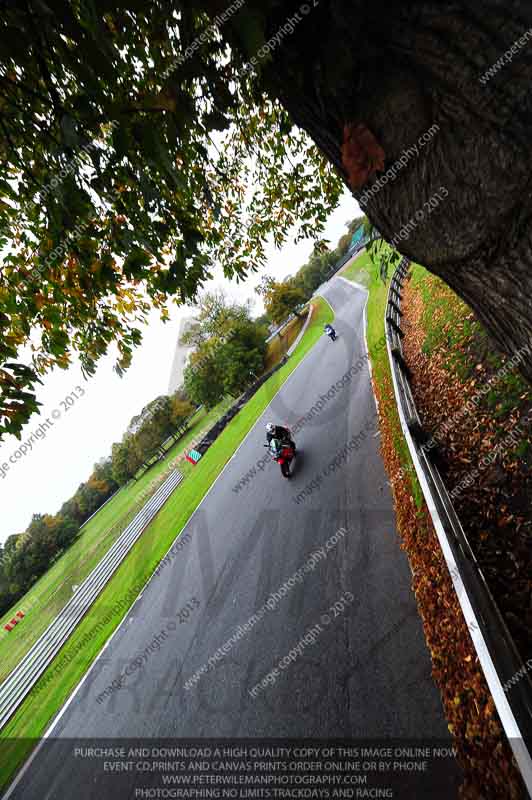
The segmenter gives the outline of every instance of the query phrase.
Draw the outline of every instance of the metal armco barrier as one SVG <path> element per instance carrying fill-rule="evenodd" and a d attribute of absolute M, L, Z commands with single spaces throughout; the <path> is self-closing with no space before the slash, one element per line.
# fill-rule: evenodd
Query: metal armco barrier
<path fill-rule="evenodd" d="M 6 724 L 66 642 L 139 538 L 177 486 L 182 482 L 184 476 L 176 470 L 147 502 L 94 569 L 76 590 L 74 595 L 40 637 L 17 666 L 0 686 L 0 729 Z"/>
<path fill-rule="evenodd" d="M 431 435 L 423 430 L 410 385 L 410 372 L 404 360 L 402 342 L 405 335 L 401 327 L 401 290 L 411 262 L 405 257 L 397 268 L 390 283 L 385 323 L 388 351 L 395 393 L 401 424 L 410 452 L 468 628 L 500 718 L 530 796 L 532 796 L 532 684 L 504 620 L 497 606 L 456 513 L 437 466 L 437 448 L 432 447 Z M 517 675 L 521 675 L 519 681 L 508 687 L 508 682 Z"/>

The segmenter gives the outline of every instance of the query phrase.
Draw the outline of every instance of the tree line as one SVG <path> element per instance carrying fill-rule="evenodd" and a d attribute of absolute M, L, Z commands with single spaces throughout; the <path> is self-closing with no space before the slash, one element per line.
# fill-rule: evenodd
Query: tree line
<path fill-rule="evenodd" d="M 194 402 L 212 408 L 225 396 L 239 396 L 264 370 L 267 350 L 266 341 L 269 325 L 283 323 L 292 313 L 299 315 L 300 309 L 329 275 L 332 269 L 347 252 L 354 232 L 365 219 L 361 217 L 353 220 L 347 226 L 348 230 L 339 240 L 336 248 L 330 249 L 323 241 L 315 248 L 309 260 L 292 276 L 283 281 L 276 281 L 268 275 L 264 276 L 256 291 L 262 298 L 266 312 L 253 320 L 251 314 L 251 302 L 240 304 L 228 301 L 223 291 L 204 294 L 200 301 L 197 321 L 183 337 L 183 342 L 195 347 L 184 373 L 184 386 L 187 396 Z"/>
<path fill-rule="evenodd" d="M 362 225 L 366 225 L 366 217 L 358 217 L 348 223 L 346 233 L 340 237 L 336 248 L 330 249 L 324 241 L 317 243 L 308 261 L 293 275 L 281 282 L 276 281 L 269 276 L 265 275 L 256 291 L 263 299 L 266 311 L 261 320 L 278 324 L 282 323 L 292 313 L 298 316 L 300 307 L 310 299 L 314 292 L 328 277 L 336 265 L 348 252 L 354 232 Z"/>
<path fill-rule="evenodd" d="M 130 422 L 120 441 L 113 443 L 110 456 L 96 464 L 91 475 L 63 505 L 56 515 L 36 513 L 24 533 L 10 535 L 0 550 L 0 615 L 23 596 L 76 539 L 83 524 L 121 487 L 138 477 L 140 472 L 165 455 L 164 443 L 170 438 L 178 439 L 185 432 L 187 421 L 201 404 L 212 409 L 224 396 L 240 394 L 263 370 L 266 348 L 267 326 L 251 319 L 250 303 L 240 304 L 229 301 L 223 291 L 204 292 L 199 298 L 197 319 L 185 339 L 196 347 L 189 366 L 185 371 L 184 384 L 171 396 L 160 396 L 149 402 Z"/>
<path fill-rule="evenodd" d="M 195 407 L 180 388 L 172 397 L 161 396 L 147 404 L 141 412 L 132 419 L 120 442 L 113 444 L 110 457 L 103 459 L 95 465 L 88 480 L 80 484 L 74 495 L 63 504 L 56 515 L 35 513 L 28 527 L 23 533 L 10 535 L 4 545 L 0 545 L 0 615 L 6 612 L 50 567 L 76 539 L 82 526 L 118 489 L 136 476 L 141 468 L 153 458 L 163 454 L 162 443 L 170 436 L 176 437 L 183 432 L 183 424 L 194 411 Z"/>

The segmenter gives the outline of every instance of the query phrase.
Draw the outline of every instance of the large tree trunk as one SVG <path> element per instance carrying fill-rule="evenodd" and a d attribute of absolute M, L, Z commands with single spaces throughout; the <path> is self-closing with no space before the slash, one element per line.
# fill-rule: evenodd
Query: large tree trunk
<path fill-rule="evenodd" d="M 363 183 L 350 181 L 348 166 L 341 157 L 345 126 L 365 126 L 384 150 L 386 170 L 435 123 L 440 129 L 397 175 L 371 197 L 366 206 L 367 215 L 389 241 L 399 234 L 406 222 L 419 216 L 411 232 L 396 247 L 440 276 L 468 302 L 488 328 L 501 350 L 512 355 L 526 346 L 531 346 L 521 365 L 523 373 L 532 381 L 532 198 L 531 190 L 532 54 L 532 5 L 529 0 L 484 0 L 476 2 L 386 2 L 382 0 L 320 0 L 308 0 L 309 9 L 276 49 L 264 75 L 268 90 L 280 99 L 298 125 L 305 129 L 340 172 L 358 199 L 383 173 L 371 173 Z M 249 0 L 245 7 L 265 14 L 270 35 L 301 9 L 299 2 L 286 2 Z M 449 193 L 432 212 L 420 218 L 419 213 L 442 186 Z M 514 52 L 491 78 L 484 73 L 517 42 Z M 233 45 L 245 49 L 236 24 L 228 32 Z M 519 42 L 530 28 L 530 38 Z"/>

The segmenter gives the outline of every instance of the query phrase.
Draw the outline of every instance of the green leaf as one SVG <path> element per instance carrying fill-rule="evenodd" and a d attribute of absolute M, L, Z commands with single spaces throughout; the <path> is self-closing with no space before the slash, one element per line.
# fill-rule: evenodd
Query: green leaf
<path fill-rule="evenodd" d="M 123 267 L 124 274 L 129 278 L 133 277 L 134 278 L 142 277 L 144 270 L 151 262 L 149 255 L 145 251 L 138 247 L 134 247 L 132 251 L 128 256 L 124 262 Z"/>
<path fill-rule="evenodd" d="M 76 148 L 79 143 L 79 137 L 77 131 L 77 125 L 75 119 L 69 115 L 63 115 L 61 122 L 61 128 L 66 146 L 72 148 Z"/>
<path fill-rule="evenodd" d="M 206 127 L 212 130 L 216 130 L 221 131 L 226 130 L 231 124 L 230 120 L 218 111 L 213 111 L 204 117 Z"/>

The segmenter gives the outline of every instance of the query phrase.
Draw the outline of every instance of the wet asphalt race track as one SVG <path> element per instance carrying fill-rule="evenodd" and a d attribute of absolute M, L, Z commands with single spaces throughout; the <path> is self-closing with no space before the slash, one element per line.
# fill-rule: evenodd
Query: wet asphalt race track
<path fill-rule="evenodd" d="M 424 742 L 448 737 L 439 695 L 432 680 L 430 661 L 410 584 L 410 569 L 396 535 L 391 495 L 379 453 L 375 405 L 366 363 L 325 402 L 321 411 L 295 435 L 299 451 L 292 480 L 283 479 L 278 466 L 271 462 L 237 492 L 232 488 L 264 455 L 264 425 L 268 420 L 293 425 L 364 355 L 363 311 L 366 295 L 337 277 L 322 290 L 335 311 L 336 343 L 323 336 L 286 382 L 224 470 L 184 531 L 192 534 L 188 543 L 147 587 L 49 733 L 52 739 L 88 737 L 212 737 L 417 738 Z M 91 762 L 67 759 L 56 741 L 37 752 L 8 796 L 19 799 L 103 797 L 100 777 L 91 774 Z M 122 687 L 97 701 L 98 696 L 149 646 L 149 656 Z M 268 611 L 246 629 L 241 628 L 275 591 L 278 595 Z M 211 657 L 211 664 L 194 685 L 186 684 Z M 188 606 L 188 622 L 176 624 L 176 614 Z M 277 666 L 277 674 L 250 693 Z M 238 638 L 215 654 L 239 630 Z M 328 548 L 310 562 L 311 553 Z M 330 540 L 342 526 L 347 531 Z"/>

